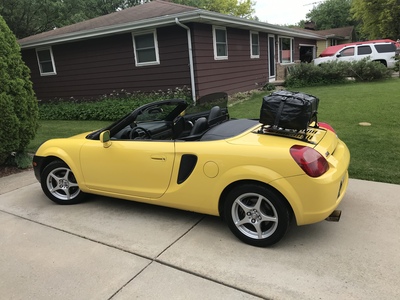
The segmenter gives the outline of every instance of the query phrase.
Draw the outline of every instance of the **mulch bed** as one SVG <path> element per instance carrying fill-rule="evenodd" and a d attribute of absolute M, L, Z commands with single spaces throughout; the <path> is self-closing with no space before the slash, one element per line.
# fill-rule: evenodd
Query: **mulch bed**
<path fill-rule="evenodd" d="M 30 169 L 21 169 L 17 167 L 13 166 L 8 166 L 0 165 L 0 178 L 3 177 L 18 173 L 28 170 Z"/>

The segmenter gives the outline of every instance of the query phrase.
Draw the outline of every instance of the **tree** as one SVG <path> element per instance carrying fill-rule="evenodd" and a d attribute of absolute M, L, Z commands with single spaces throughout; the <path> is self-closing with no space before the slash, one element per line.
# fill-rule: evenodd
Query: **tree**
<path fill-rule="evenodd" d="M 400 38 L 400 0 L 353 0 L 351 11 L 354 18 L 360 22 L 359 29 L 362 36 L 367 39 L 390 38 L 395 40 Z"/>
<path fill-rule="evenodd" d="M 0 0 L 0 16 L 1 14 L 9 27 L 18 38 L 21 38 L 41 32 L 49 30 L 55 27 L 56 21 L 60 16 L 60 9 L 61 1 L 57 0 L 17 0 L 13 1 L 9 0 Z"/>
<path fill-rule="evenodd" d="M 0 0 L 0 12 L 9 27 L 18 38 L 23 38 L 32 35 L 75 23 L 107 14 L 136 5 L 151 1 L 149 0 L 56 0 Z"/>
<path fill-rule="evenodd" d="M 251 0 L 245 0 L 241 1 L 235 0 L 173 0 L 171 1 L 178 4 L 182 4 L 220 13 L 239 17 L 246 18 L 251 18 L 255 11 L 253 7 L 255 4 L 255 2 Z"/>
<path fill-rule="evenodd" d="M 18 39 L 72 24 L 107 14 L 151 1 L 152 0 L 50 0 L 0 0 L 0 14 Z M 254 8 L 254 0 L 171 0 L 171 2 L 197 7 L 208 10 L 230 15 L 247 18 L 253 18 Z"/>
<path fill-rule="evenodd" d="M 0 125 L 0 163 L 2 165 L 9 156 L 11 152 L 23 152 L 26 148 L 30 141 L 35 136 L 38 125 L 38 111 L 37 100 L 34 94 L 31 81 L 28 67 L 24 64 L 16 38 L 6 24 L 3 18 L 0 15 L 0 110 L 1 114 Z"/>
<path fill-rule="evenodd" d="M 351 6 L 352 0 L 327 0 L 320 3 L 309 12 L 306 16 L 311 21 L 315 22 L 316 26 L 316 30 L 323 30 L 343 27 L 355 25 L 351 17 Z"/>

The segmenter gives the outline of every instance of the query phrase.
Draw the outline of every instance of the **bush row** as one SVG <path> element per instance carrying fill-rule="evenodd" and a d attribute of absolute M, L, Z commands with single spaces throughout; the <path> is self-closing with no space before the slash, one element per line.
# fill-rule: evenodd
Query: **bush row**
<path fill-rule="evenodd" d="M 59 99 L 39 104 L 39 111 L 40 119 L 45 120 L 89 120 L 110 121 L 114 121 L 138 107 L 144 104 L 160 100 L 178 98 L 190 101 L 190 91 L 186 88 L 178 89 L 163 92 L 141 93 L 129 93 L 123 90 L 106 95 L 95 101 L 91 100 Z"/>
<path fill-rule="evenodd" d="M 307 86 L 334 84 L 349 82 L 349 79 L 356 81 L 370 81 L 388 78 L 392 75 L 392 70 L 389 69 L 381 63 L 370 60 L 367 58 L 362 60 L 349 62 L 335 61 L 318 65 L 303 63 L 293 66 L 288 69 L 288 75 L 284 86 L 295 88 Z"/>

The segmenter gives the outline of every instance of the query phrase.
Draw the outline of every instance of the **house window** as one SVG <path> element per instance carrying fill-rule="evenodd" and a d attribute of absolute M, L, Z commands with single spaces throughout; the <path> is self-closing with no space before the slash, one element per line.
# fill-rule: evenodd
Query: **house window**
<path fill-rule="evenodd" d="M 227 59 L 228 57 L 227 33 L 226 29 L 222 27 L 213 27 L 213 34 L 214 54 L 214 58 L 217 59 Z"/>
<path fill-rule="evenodd" d="M 56 75 L 56 71 L 55 66 L 53 54 L 51 48 L 43 48 L 41 49 L 36 49 L 37 58 L 40 72 L 41 76 L 54 75 Z"/>
<path fill-rule="evenodd" d="M 251 58 L 258 58 L 260 57 L 259 52 L 260 54 L 259 45 L 259 36 L 258 32 L 250 32 L 250 40 L 251 46 L 250 44 L 251 50 Z"/>
<path fill-rule="evenodd" d="M 293 62 L 293 38 L 281 37 L 279 39 L 279 57 L 280 63 L 289 63 Z"/>
<path fill-rule="evenodd" d="M 156 31 L 152 31 L 154 32 L 133 35 L 134 48 L 135 54 L 135 62 L 136 66 L 141 66 L 159 64 L 159 58 L 157 38 Z"/>

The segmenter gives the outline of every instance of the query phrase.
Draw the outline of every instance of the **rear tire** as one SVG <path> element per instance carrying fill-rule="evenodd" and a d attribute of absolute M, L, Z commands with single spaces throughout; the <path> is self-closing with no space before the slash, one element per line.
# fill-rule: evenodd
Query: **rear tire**
<path fill-rule="evenodd" d="M 73 173 L 67 164 L 59 160 L 57 160 L 48 164 L 44 169 L 41 175 L 41 186 L 43 191 L 49 199 L 58 204 L 74 204 L 82 202 L 85 196 L 85 195 L 80 189 Z"/>
<path fill-rule="evenodd" d="M 280 241 L 287 231 L 290 223 L 290 211 L 281 195 L 263 185 L 255 184 L 246 184 L 235 188 L 227 195 L 224 205 L 224 217 L 230 229 L 234 235 L 242 241 L 253 246 L 264 247 L 272 245 Z"/>

